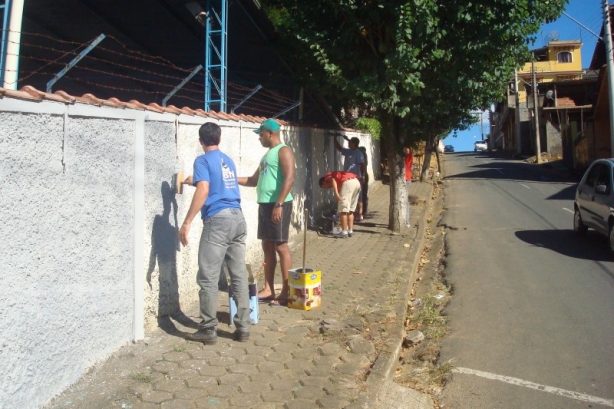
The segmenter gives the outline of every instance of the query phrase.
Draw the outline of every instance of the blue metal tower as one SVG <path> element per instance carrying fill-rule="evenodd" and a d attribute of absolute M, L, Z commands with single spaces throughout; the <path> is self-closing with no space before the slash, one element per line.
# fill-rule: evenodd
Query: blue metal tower
<path fill-rule="evenodd" d="M 8 43 L 8 36 L 10 9 L 11 0 L 0 0 L 0 17 L 2 20 L 2 33 L 0 47 L 0 87 L 4 82 L 4 73 L 5 69 L 6 55 Z"/>
<path fill-rule="evenodd" d="M 227 108 L 227 31 L 228 9 L 228 0 L 207 0 L 206 10 L 205 35 L 206 44 L 205 49 L 205 105 L 204 110 L 209 111 L 216 107 L 218 112 L 226 112 Z"/>

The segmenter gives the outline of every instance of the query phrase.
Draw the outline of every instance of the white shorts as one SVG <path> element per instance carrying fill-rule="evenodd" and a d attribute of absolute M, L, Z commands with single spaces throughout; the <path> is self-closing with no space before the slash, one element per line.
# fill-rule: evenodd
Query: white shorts
<path fill-rule="evenodd" d="M 338 209 L 336 210 L 340 213 L 345 213 L 354 212 L 357 206 L 358 202 L 359 195 L 361 188 L 359 180 L 355 178 L 346 180 L 342 185 L 340 192 L 341 200 L 338 204 Z"/>

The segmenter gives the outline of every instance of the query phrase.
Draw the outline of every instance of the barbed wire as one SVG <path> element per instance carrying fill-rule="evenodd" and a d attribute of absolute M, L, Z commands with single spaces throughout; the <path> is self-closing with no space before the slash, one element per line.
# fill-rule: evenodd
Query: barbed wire
<path fill-rule="evenodd" d="M 96 90 L 107 90 L 106 94 L 113 92 L 119 92 L 123 94 L 121 99 L 138 99 L 134 95 L 144 99 L 141 103 L 158 102 L 186 78 L 186 73 L 192 73 L 197 67 L 183 68 L 162 57 L 149 55 L 132 49 L 113 36 L 106 36 L 111 42 L 106 41 L 106 46 L 98 45 L 66 73 L 61 78 L 78 84 L 92 94 L 96 95 Z M 48 80 L 53 78 L 75 57 L 91 44 L 93 40 L 82 42 L 58 39 L 46 34 L 26 32 L 21 32 L 21 55 L 7 54 L 24 60 L 20 66 L 18 83 L 23 84 L 27 81 L 36 88 L 44 87 Z M 263 87 L 246 101 L 237 109 L 254 116 L 271 116 L 285 109 L 295 101 L 273 90 Z M 179 101 L 198 104 L 202 107 L 204 103 L 204 84 L 207 73 L 199 71 L 168 102 Z M 228 81 L 226 92 L 227 105 L 231 107 L 243 100 L 257 85 L 239 84 Z M 214 86 L 212 91 L 214 98 L 217 91 Z M 126 85 L 113 84 L 114 80 Z M 124 86 L 133 83 L 136 87 Z M 219 78 L 212 78 L 219 84 Z M 103 99 L 102 95 L 96 96 Z M 92 79 L 92 73 L 96 78 Z"/>

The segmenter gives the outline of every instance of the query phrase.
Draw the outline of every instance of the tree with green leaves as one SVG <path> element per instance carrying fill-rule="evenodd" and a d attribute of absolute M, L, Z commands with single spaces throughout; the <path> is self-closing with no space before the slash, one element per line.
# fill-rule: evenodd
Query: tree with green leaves
<path fill-rule="evenodd" d="M 530 43 L 542 23 L 557 18 L 563 10 L 566 0 L 481 0 L 474 1 L 395 0 L 260 0 L 279 33 L 280 45 L 291 51 L 297 73 L 306 86 L 316 87 L 338 106 L 368 106 L 382 125 L 381 135 L 391 180 L 389 228 L 398 233 L 404 226 L 403 206 L 405 190 L 402 148 L 414 142 L 427 141 L 428 153 L 436 147 L 436 140 L 453 129 L 468 126 L 472 121 L 470 112 L 487 106 L 499 96 L 511 77 L 514 69 L 525 61 Z"/>

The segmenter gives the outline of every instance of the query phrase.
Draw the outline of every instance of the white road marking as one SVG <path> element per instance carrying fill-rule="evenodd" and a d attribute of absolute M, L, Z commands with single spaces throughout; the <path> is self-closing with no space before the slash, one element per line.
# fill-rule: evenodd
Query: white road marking
<path fill-rule="evenodd" d="M 567 211 L 573 214 L 575 212 L 567 208 L 563 208 L 563 210 Z"/>
<path fill-rule="evenodd" d="M 603 405 L 609 407 L 614 408 L 614 400 L 605 399 L 593 396 L 549 386 L 539 384 L 517 378 L 499 375 L 491 373 L 459 367 L 455 367 L 452 372 L 478 376 L 488 379 L 501 381 L 510 384 L 520 386 L 545 392 L 594 404 Z"/>
<path fill-rule="evenodd" d="M 520 183 L 520 185 L 530 190 L 531 188 L 528 186 L 524 184 Z"/>

